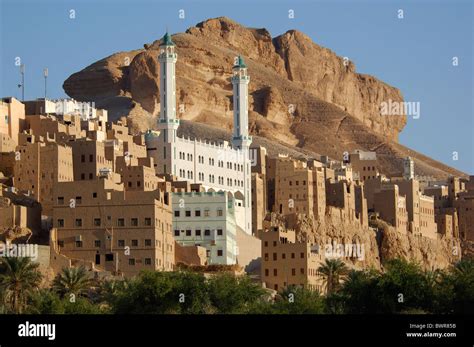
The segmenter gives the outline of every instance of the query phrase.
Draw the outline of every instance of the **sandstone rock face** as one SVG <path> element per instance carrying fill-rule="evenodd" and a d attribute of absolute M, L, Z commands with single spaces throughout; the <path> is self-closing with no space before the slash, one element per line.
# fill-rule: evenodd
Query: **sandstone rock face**
<path fill-rule="evenodd" d="M 323 221 L 315 220 L 303 214 L 294 215 L 286 217 L 272 213 L 269 217 L 273 225 L 278 225 L 295 231 L 299 241 L 308 241 L 313 244 L 320 245 L 320 249 L 324 254 L 326 245 L 356 245 L 362 252 L 358 253 L 363 257 L 354 257 L 342 259 L 350 266 L 357 269 L 364 269 L 369 268 L 382 269 L 385 261 L 391 259 L 403 259 L 417 263 L 425 270 L 441 269 L 446 268 L 461 259 L 461 248 L 460 241 L 456 239 L 441 237 L 437 239 L 415 236 L 410 233 L 406 235 L 398 232 L 392 227 L 380 220 L 380 228 L 363 227 L 356 221 L 350 222 L 341 217 L 338 209 L 329 207 Z"/>
<path fill-rule="evenodd" d="M 394 101 L 404 101 L 399 90 L 384 83 L 371 76 L 356 73 L 354 64 L 346 57 L 340 57 L 331 51 L 316 44 L 307 36 L 300 32 L 292 30 L 274 39 L 276 50 L 285 62 L 286 70 L 289 79 L 296 82 L 306 90 L 323 100 L 338 105 L 342 109 L 363 122 L 367 126 L 377 133 L 386 135 L 391 139 L 396 140 L 400 132 L 406 124 L 406 116 L 381 116 L 380 109 L 381 103 L 390 99 Z"/>
<path fill-rule="evenodd" d="M 460 172 L 406 148 L 397 142 L 398 135 L 406 123 L 406 116 L 381 116 L 380 105 L 383 101 L 403 101 L 400 91 L 370 76 L 356 73 L 353 63 L 318 45 L 301 32 L 292 30 L 274 39 L 266 29 L 247 28 L 227 18 L 216 18 L 202 22 L 182 33 L 172 36 L 177 47 L 178 61 L 176 68 L 177 108 L 179 118 L 217 127 L 230 132 L 232 125 L 232 90 L 230 80 L 232 66 L 236 55 L 242 55 L 246 61 L 251 79 L 249 90 L 249 128 L 252 133 L 294 147 L 298 150 L 311 151 L 315 157 L 318 152 L 340 160 L 343 152 L 358 149 L 377 151 L 382 164 L 382 172 L 388 175 L 396 175 L 402 171 L 402 158 L 409 155 L 414 158 L 418 174 L 444 178 L 448 175 L 465 175 Z M 101 60 L 70 76 L 64 83 L 65 93 L 78 100 L 95 101 L 97 106 L 107 108 L 112 120 L 128 115 L 134 130 L 147 130 L 159 114 L 159 65 L 157 60 L 160 41 L 156 40 L 144 49 L 117 53 Z"/>

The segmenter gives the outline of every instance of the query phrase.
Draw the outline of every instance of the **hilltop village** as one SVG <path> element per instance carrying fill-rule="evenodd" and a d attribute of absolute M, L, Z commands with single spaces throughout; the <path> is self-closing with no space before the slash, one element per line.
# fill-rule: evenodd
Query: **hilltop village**
<path fill-rule="evenodd" d="M 231 80 L 233 91 L 233 133 L 229 141 L 214 141 L 177 136 L 180 122 L 176 114 L 175 66 L 178 56 L 172 38 L 166 33 L 160 47 L 160 117 L 156 127 L 143 133 L 133 133 L 124 120 L 109 122 L 107 111 L 72 99 L 39 99 L 22 102 L 12 97 L 2 97 L 0 105 L 0 242 L 8 246 L 17 243 L 37 243 L 43 246 L 42 263 L 56 274 L 65 267 L 85 266 L 94 276 L 133 277 L 143 270 L 174 271 L 182 266 L 210 268 L 220 266 L 251 274 L 266 287 L 277 290 L 293 285 L 305 285 L 314 290 L 322 291 L 321 277 L 317 270 L 326 257 L 338 257 L 354 266 L 377 244 L 368 244 L 358 239 L 316 237 L 317 231 L 310 228 L 301 233 L 302 218 L 315 227 L 337 219 L 341 236 L 348 229 L 354 228 L 374 238 L 388 228 L 400 235 L 427 242 L 443 241 L 453 246 L 453 260 L 461 257 L 460 243 L 474 241 L 474 178 L 449 177 L 446 181 L 432 181 L 416 177 L 413 158 L 406 157 L 399 177 L 387 177 L 380 171 L 376 153 L 358 149 L 337 159 L 324 156 L 304 161 L 282 153 L 276 156 L 268 156 L 266 148 L 253 145 L 248 126 L 248 86 L 251 74 L 242 57 L 236 57 Z"/>

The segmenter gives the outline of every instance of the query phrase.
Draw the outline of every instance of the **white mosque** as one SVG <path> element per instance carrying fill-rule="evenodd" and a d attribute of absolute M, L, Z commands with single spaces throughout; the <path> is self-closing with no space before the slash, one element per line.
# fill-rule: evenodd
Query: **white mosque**
<path fill-rule="evenodd" d="M 245 220 L 240 223 L 246 233 L 252 234 L 251 187 L 251 167 L 249 155 L 249 150 L 252 140 L 248 133 L 248 84 L 250 79 L 247 73 L 247 67 L 241 57 L 236 58 L 236 63 L 233 67 L 233 75 L 231 80 L 233 85 L 233 134 L 231 144 L 226 141 L 211 143 L 197 139 L 187 139 L 176 136 L 180 121 L 176 117 L 176 90 L 175 67 L 177 56 L 174 43 L 167 32 L 160 47 L 159 61 L 160 65 L 160 115 L 158 127 L 159 132 L 146 132 L 146 143 L 148 155 L 154 158 L 156 173 L 164 173 L 171 174 L 195 183 L 201 183 L 206 191 L 226 191 L 244 202 Z"/>

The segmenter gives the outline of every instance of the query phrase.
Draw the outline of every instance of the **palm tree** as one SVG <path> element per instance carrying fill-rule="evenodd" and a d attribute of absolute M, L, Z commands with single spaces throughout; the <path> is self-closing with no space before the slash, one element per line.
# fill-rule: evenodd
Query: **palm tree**
<path fill-rule="evenodd" d="M 32 291 L 38 287 L 41 281 L 42 277 L 41 273 L 38 270 L 39 264 L 32 262 L 30 258 L 26 257 L 5 257 L 0 260 L 0 286 L 4 293 L 5 304 L 15 313 L 20 314 L 23 310 Z"/>
<path fill-rule="evenodd" d="M 327 293 L 329 295 L 336 291 L 340 285 L 340 281 L 345 278 L 349 270 L 345 264 L 341 260 L 337 259 L 326 259 L 324 264 L 319 267 L 318 270 L 322 275 L 325 279 L 326 283 Z"/>
<path fill-rule="evenodd" d="M 63 268 L 61 273 L 56 276 L 53 282 L 52 289 L 62 296 L 70 294 L 81 295 L 88 290 L 91 283 L 91 281 L 88 277 L 85 267 L 82 266 L 78 268 Z"/>

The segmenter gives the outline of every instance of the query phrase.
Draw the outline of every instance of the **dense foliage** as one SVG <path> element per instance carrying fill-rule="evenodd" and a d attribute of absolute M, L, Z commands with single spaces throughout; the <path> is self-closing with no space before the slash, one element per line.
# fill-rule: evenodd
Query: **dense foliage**
<path fill-rule="evenodd" d="M 439 313 L 443 314 L 462 313 L 474 313 L 474 261 L 467 259 L 459 262 L 447 270 L 424 271 L 416 264 L 396 259 L 385 263 L 383 272 L 373 270 L 357 271 L 348 269 L 342 262 L 335 260 L 326 261 L 318 270 L 324 278 L 327 294 L 323 295 L 300 287 L 288 287 L 276 295 L 266 290 L 246 276 L 235 276 L 227 272 L 207 276 L 202 273 L 185 270 L 174 272 L 159 272 L 145 271 L 133 279 L 106 281 L 97 279 L 91 280 L 84 268 L 66 269 L 56 276 L 50 288 L 40 288 L 41 276 L 37 266 L 27 258 L 0 258 L 0 313 L 71 314 L 97 314 L 101 313 L 134 314 L 138 313 L 153 314 L 334 314 L 399 313 Z"/>

